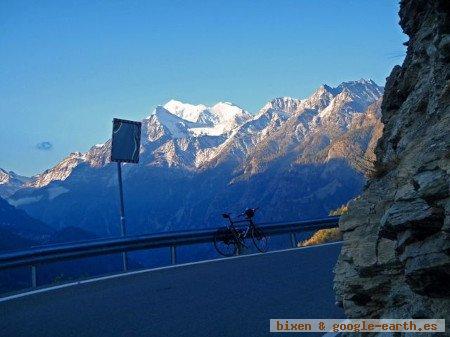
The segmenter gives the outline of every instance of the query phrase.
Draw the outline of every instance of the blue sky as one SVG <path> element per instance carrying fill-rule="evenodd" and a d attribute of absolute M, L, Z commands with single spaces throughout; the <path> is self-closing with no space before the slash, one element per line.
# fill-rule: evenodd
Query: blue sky
<path fill-rule="evenodd" d="M 393 66 L 402 62 L 405 50 L 402 45 L 407 39 L 398 26 L 398 1 L 383 0 L 325 1 L 288 0 L 192 1 L 3 1 L 0 6 L 0 167 L 30 176 L 52 166 L 72 151 L 87 151 L 94 144 L 103 142 L 110 137 L 113 116 L 138 120 L 150 114 L 154 107 L 173 98 L 192 103 L 212 104 L 218 101 L 230 101 L 252 112 L 256 111 L 272 98 L 282 96 L 305 97 L 321 84 L 336 85 L 342 81 L 369 77 L 382 85 Z"/>

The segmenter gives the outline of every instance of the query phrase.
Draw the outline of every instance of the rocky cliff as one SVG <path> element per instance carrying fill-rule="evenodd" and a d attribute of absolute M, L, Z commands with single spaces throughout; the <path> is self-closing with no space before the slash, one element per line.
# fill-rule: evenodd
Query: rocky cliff
<path fill-rule="evenodd" d="M 449 194 L 450 152 L 450 80 L 449 71 L 450 49 L 449 1 L 403 0 L 400 9 L 400 25 L 409 37 L 407 55 L 402 66 L 395 66 L 387 81 L 382 106 L 383 135 L 377 144 L 375 170 L 362 195 L 350 203 L 348 214 L 341 219 L 340 228 L 344 234 L 344 245 L 335 272 L 335 289 L 338 299 L 342 303 L 347 316 L 351 318 L 445 318 L 450 324 L 450 201 Z"/>

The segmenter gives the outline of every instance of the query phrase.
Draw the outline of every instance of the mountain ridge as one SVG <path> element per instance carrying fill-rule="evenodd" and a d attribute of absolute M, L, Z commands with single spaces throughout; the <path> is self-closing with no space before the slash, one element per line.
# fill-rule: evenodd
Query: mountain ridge
<path fill-rule="evenodd" d="M 135 224 L 135 232 L 208 226 L 222 209 L 248 206 L 251 202 L 268 208 L 260 214 L 268 220 L 283 220 L 274 208 L 288 208 L 285 216 L 294 218 L 326 215 L 329 210 L 346 202 L 362 188 L 364 171 L 342 146 L 352 148 L 351 156 L 363 157 L 371 155 L 375 141 L 372 136 L 381 122 L 367 109 L 381 98 L 383 88 L 368 80 L 344 82 L 337 87 L 321 86 L 307 99 L 277 98 L 265 104 L 261 110 L 253 115 L 230 103 L 219 103 L 213 106 L 186 104 L 173 100 L 156 108 L 154 112 L 142 121 L 141 157 L 139 165 L 123 165 L 124 183 L 130 189 L 125 200 L 130 200 L 130 216 Z M 39 175 L 8 199 L 11 203 L 58 229 L 72 225 L 104 235 L 116 234 L 115 215 L 117 174 L 109 162 L 111 140 L 95 146 L 85 153 L 74 153 L 50 169 Z M 286 206 L 285 198 L 293 198 L 301 207 Z M 316 205 L 316 211 L 303 209 L 308 203 Z M 302 186 L 302 190 L 296 190 L 295 185 Z M 276 180 L 283 175 L 283 181 Z M 207 132 L 215 128 L 215 132 Z"/>
<path fill-rule="evenodd" d="M 23 176 L 16 173 L 12 171 L 8 171 L 0 168 L 0 197 L 7 197 L 11 195 L 29 181 L 32 179 L 29 177 Z"/>

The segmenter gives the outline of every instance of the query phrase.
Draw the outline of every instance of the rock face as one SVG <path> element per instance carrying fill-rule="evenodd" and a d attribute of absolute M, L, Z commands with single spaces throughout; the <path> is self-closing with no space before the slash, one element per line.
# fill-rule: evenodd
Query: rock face
<path fill-rule="evenodd" d="M 445 318 L 450 324 L 450 193 L 449 189 L 450 159 L 450 78 L 449 74 L 450 46 L 449 1 L 405 0 L 401 2 L 400 16 L 402 29 L 410 36 L 406 58 L 402 66 L 395 66 L 387 81 L 381 109 L 384 130 L 376 148 L 376 168 L 362 195 L 350 203 L 348 214 L 342 217 L 340 227 L 344 234 L 344 244 L 338 263 L 335 268 L 335 292 L 349 318 Z"/>

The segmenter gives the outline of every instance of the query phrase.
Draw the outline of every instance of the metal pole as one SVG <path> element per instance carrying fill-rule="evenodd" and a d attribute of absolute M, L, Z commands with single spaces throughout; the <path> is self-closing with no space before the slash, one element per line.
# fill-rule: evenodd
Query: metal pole
<path fill-rule="evenodd" d="M 124 203 L 123 196 L 122 172 L 121 167 L 121 162 L 117 162 L 118 172 L 119 191 L 120 197 L 120 217 L 121 235 L 122 237 L 126 236 L 125 221 Z M 122 252 L 123 271 L 127 271 L 127 256 L 126 252 Z"/>
<path fill-rule="evenodd" d="M 126 235 L 125 226 L 125 220 L 124 207 L 123 192 L 122 177 L 121 162 L 117 162 L 118 172 L 119 191 L 120 197 L 120 216 L 121 232 L 121 236 L 125 236 Z"/>
<path fill-rule="evenodd" d="M 171 247 L 171 264 L 174 265 L 176 264 L 176 247 L 177 246 L 173 245 Z"/>
<path fill-rule="evenodd" d="M 127 254 L 126 252 L 122 252 L 122 260 L 123 270 L 125 273 L 128 269 L 127 264 Z"/>
<path fill-rule="evenodd" d="M 291 243 L 293 248 L 296 248 L 297 246 L 297 242 L 294 231 L 291 231 L 290 235 L 291 237 Z"/>
<path fill-rule="evenodd" d="M 36 267 L 37 266 L 33 265 L 31 267 L 31 284 L 32 288 L 36 288 L 37 287 L 36 272 Z"/>

